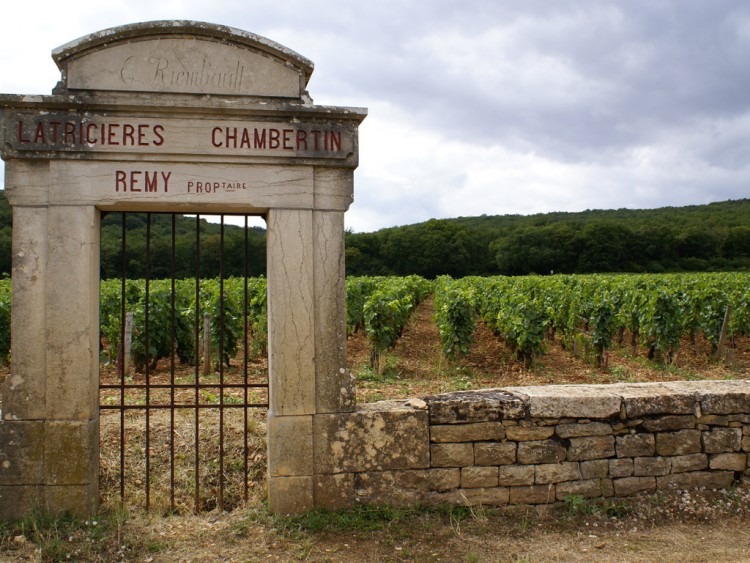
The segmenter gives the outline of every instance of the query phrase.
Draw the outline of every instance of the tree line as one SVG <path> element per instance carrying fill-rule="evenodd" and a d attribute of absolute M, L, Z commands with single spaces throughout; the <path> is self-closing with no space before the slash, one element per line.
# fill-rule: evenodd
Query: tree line
<path fill-rule="evenodd" d="M 695 206 L 646 210 L 597 210 L 574 213 L 551 213 L 526 216 L 504 215 L 439 219 L 367 233 L 345 232 L 347 275 L 418 275 L 431 279 L 441 275 L 449 275 L 456 278 L 475 275 L 514 275 L 562 273 L 719 271 L 750 270 L 750 198 Z M 246 236 L 243 228 L 228 224 L 224 228 L 224 253 L 220 252 L 222 234 L 220 225 L 191 217 L 175 216 L 174 236 L 171 214 L 153 214 L 151 220 L 150 265 L 152 278 L 169 277 L 173 269 L 177 278 L 195 276 L 197 266 L 200 277 L 216 277 L 222 266 L 226 275 L 261 275 L 266 271 L 265 230 L 255 227 L 249 228 Z M 146 214 L 128 213 L 125 220 L 125 268 L 128 278 L 143 278 L 146 273 Z M 103 280 L 120 276 L 123 267 L 122 244 L 122 213 L 109 213 L 102 218 L 101 273 Z M 11 211 L 4 193 L 0 190 L 0 276 L 11 273 Z"/>

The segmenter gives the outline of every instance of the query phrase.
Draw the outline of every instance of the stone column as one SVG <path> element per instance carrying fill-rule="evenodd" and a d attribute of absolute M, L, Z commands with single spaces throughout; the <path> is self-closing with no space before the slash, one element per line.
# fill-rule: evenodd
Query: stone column
<path fill-rule="evenodd" d="M 13 254 L 12 374 L 3 385 L 3 410 L 0 425 L 0 519 L 22 517 L 38 505 L 54 515 L 66 512 L 82 515 L 92 514 L 98 507 L 98 352 L 99 212 L 93 207 L 47 206 L 48 163 L 41 161 L 33 163 L 8 162 L 7 188 L 14 215 Z"/>
<path fill-rule="evenodd" d="M 295 513 L 312 508 L 315 504 L 313 492 L 313 416 L 319 413 L 346 412 L 354 410 L 354 391 L 352 379 L 346 367 L 346 333 L 343 222 L 343 212 L 296 210 L 270 210 L 268 216 L 268 243 L 269 363 L 270 403 L 268 423 L 269 502 L 273 511 L 280 513 Z"/>
<path fill-rule="evenodd" d="M 313 245 L 313 212 L 309 210 L 280 210 L 269 210 L 267 218 L 267 246 L 269 369 L 268 455 L 269 501 L 272 511 L 280 513 L 296 513 L 313 508 L 313 461 L 312 422 L 315 406 L 314 260 Z"/>

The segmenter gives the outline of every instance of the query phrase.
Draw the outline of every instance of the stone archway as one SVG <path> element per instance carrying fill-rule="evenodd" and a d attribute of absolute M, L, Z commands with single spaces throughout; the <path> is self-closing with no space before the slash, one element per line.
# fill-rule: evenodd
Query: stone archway
<path fill-rule="evenodd" d="M 358 162 L 358 128 L 366 109 L 314 106 L 305 89 L 313 69 L 312 63 L 290 50 L 264 38 L 232 28 L 196 22 L 166 21 L 124 26 L 95 33 L 56 49 L 53 54 L 62 76 L 51 96 L 0 95 L 0 134 L 6 169 L 5 191 L 13 208 L 13 370 L 3 387 L 0 427 L 0 519 L 15 518 L 41 507 L 52 513 L 91 514 L 98 506 L 98 358 L 99 224 L 101 211 L 173 211 L 189 213 L 257 213 L 266 215 L 268 232 L 269 384 L 269 499 L 272 511 L 297 512 L 314 506 L 313 415 L 351 412 L 355 408 L 353 383 L 346 367 L 346 349 L 343 218 L 353 196 L 353 172 Z"/>

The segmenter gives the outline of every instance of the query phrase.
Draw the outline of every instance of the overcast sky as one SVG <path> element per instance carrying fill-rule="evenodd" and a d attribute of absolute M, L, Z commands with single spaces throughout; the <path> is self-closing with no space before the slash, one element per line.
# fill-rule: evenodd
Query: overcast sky
<path fill-rule="evenodd" d="M 270 38 L 312 60 L 316 67 L 308 89 L 316 104 L 367 107 L 370 113 L 360 128 L 360 165 L 355 174 L 355 201 L 346 216 L 347 227 L 359 232 L 445 217 L 687 205 L 750 197 L 750 3 L 745 0 L 325 0 L 320 2 L 296 0 L 111 0 L 91 2 L 80 0 L 14 0 L 4 3 L 0 29 L 0 93 L 49 94 L 60 75 L 50 56 L 51 49 L 94 31 L 134 22 L 162 19 L 190 19 L 228 25 Z"/>

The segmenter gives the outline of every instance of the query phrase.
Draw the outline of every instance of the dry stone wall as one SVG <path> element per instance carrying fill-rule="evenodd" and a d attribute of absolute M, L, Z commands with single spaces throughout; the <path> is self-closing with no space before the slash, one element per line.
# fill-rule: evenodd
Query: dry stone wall
<path fill-rule="evenodd" d="M 406 505 L 415 503 L 468 505 L 541 504 L 564 500 L 569 494 L 584 497 L 624 497 L 642 493 L 700 488 L 726 488 L 750 475 L 747 462 L 750 449 L 750 381 L 706 381 L 634 384 L 519 387 L 453 393 L 417 399 L 363 405 L 357 412 L 316 419 L 316 464 L 315 505 L 338 508 L 359 503 Z"/>

